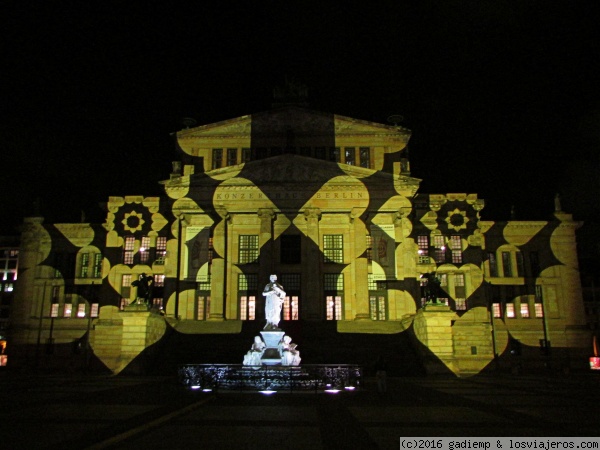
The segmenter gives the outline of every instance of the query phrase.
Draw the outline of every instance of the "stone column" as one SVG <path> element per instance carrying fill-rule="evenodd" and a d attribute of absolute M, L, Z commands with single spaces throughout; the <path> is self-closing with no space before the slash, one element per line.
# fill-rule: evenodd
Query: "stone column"
<path fill-rule="evenodd" d="M 307 245 L 304 245 L 305 253 L 302 259 L 303 272 L 305 275 L 302 281 L 303 293 L 301 303 L 301 317 L 310 320 L 319 320 L 323 318 L 325 308 L 324 304 L 322 266 L 323 262 L 323 257 L 319 248 L 320 239 L 319 226 L 319 221 L 321 217 L 321 211 L 317 208 L 306 208 L 304 213 L 307 224 Z"/>
<path fill-rule="evenodd" d="M 273 209 L 265 208 L 258 210 L 257 214 L 260 220 L 259 241 L 259 272 L 258 276 L 259 286 L 267 284 L 269 280 L 269 277 L 275 269 L 275 258 L 273 254 L 273 222 L 275 219 L 275 213 Z M 256 300 L 264 300 L 264 298 Z"/>
<path fill-rule="evenodd" d="M 223 258 L 214 258 L 212 262 L 211 279 L 211 292 L 210 311 L 208 320 L 221 321 L 225 320 L 225 306 L 228 282 L 227 261 L 231 244 L 229 241 L 230 215 L 223 207 L 217 211 L 223 220 L 223 227 L 215 227 L 215 232 L 220 229 L 222 235 L 218 236 L 213 236 L 213 239 L 220 239 L 223 243 Z"/>
<path fill-rule="evenodd" d="M 361 222 L 358 218 L 361 211 L 357 208 L 353 208 L 349 215 L 350 219 L 349 231 L 350 241 L 348 246 L 353 269 L 352 274 L 353 280 L 348 284 L 354 287 L 351 291 L 354 295 L 353 299 L 355 315 L 354 320 L 370 320 L 368 281 L 368 263 L 367 258 L 361 257 L 357 254 L 356 247 L 359 243 L 364 243 L 367 236 L 360 236 L 362 229 L 360 226 Z"/>

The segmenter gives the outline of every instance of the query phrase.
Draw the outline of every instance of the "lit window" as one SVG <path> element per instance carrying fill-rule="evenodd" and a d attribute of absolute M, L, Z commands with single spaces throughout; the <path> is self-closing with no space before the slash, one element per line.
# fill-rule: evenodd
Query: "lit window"
<path fill-rule="evenodd" d="M 80 277 L 83 278 L 87 278 L 88 274 L 89 266 L 89 253 L 83 253 L 82 255 L 81 253 L 80 266 Z"/>
<path fill-rule="evenodd" d="M 455 300 L 456 310 L 466 310 L 467 308 L 466 298 L 456 298 Z"/>
<path fill-rule="evenodd" d="M 534 305 L 535 317 L 540 318 L 541 318 L 545 315 L 543 314 L 544 312 L 543 305 L 540 303 L 535 303 Z"/>
<path fill-rule="evenodd" d="M 327 320 L 342 320 L 342 296 L 326 296 L 327 314 Z"/>
<path fill-rule="evenodd" d="M 125 238 L 124 246 L 123 261 L 124 264 L 133 264 L 134 262 L 134 256 L 133 249 L 134 251 L 135 238 L 131 236 Z"/>
<path fill-rule="evenodd" d="M 355 148 L 353 147 L 347 147 L 344 149 L 345 163 L 345 164 L 350 165 L 355 165 Z"/>
<path fill-rule="evenodd" d="M 299 296 L 286 296 L 284 300 L 283 307 L 283 320 L 298 320 L 298 314 Z"/>
<path fill-rule="evenodd" d="M 166 256 L 167 241 L 167 237 L 157 237 L 156 244 L 156 257 L 155 264 L 160 265 L 164 265 Z"/>
<path fill-rule="evenodd" d="M 153 308 L 160 310 L 164 309 L 163 308 L 163 299 L 161 298 L 153 298 L 152 300 L 152 304 Z"/>
<path fill-rule="evenodd" d="M 121 297 L 125 299 L 130 299 L 131 289 L 132 275 L 130 274 L 124 274 L 122 275 L 121 284 Z"/>
<path fill-rule="evenodd" d="M 418 251 L 418 264 L 429 264 L 429 237 L 425 235 L 420 235 L 417 237 Z"/>
<path fill-rule="evenodd" d="M 98 253 L 97 252 L 94 256 L 93 269 L 93 277 L 96 278 L 101 278 L 102 274 L 102 263 L 103 259 L 102 254 Z"/>
<path fill-rule="evenodd" d="M 165 274 L 155 274 L 154 277 L 154 281 L 153 283 L 155 287 L 164 287 Z"/>
<path fill-rule="evenodd" d="M 444 263 L 446 259 L 446 249 L 444 241 L 444 236 L 440 235 L 433 235 L 433 245 L 435 249 L 434 252 L 434 259 L 436 263 Z"/>
<path fill-rule="evenodd" d="M 255 261 L 258 257 L 259 253 L 258 242 L 258 235 L 239 235 L 239 263 L 242 264 L 249 263 Z"/>
<path fill-rule="evenodd" d="M 462 255 L 462 244 L 461 237 L 457 235 L 452 235 L 450 238 L 450 246 L 452 254 L 452 263 L 462 263 L 463 260 Z"/>
<path fill-rule="evenodd" d="M 343 235 L 339 234 L 334 235 L 324 235 L 323 247 L 324 259 L 325 263 L 343 263 Z"/>
<path fill-rule="evenodd" d="M 493 303 L 492 305 L 492 309 L 493 317 L 496 318 L 500 318 L 502 317 L 501 312 L 501 307 L 500 303 Z"/>
<path fill-rule="evenodd" d="M 56 318 L 57 316 L 58 318 L 59 304 L 57 303 L 52 303 L 51 306 L 50 317 Z"/>
<path fill-rule="evenodd" d="M 99 313 L 99 304 L 97 303 L 92 303 L 90 312 L 90 316 L 93 318 L 94 318 L 98 317 Z"/>
<path fill-rule="evenodd" d="M 528 318 L 530 317 L 529 310 L 529 306 L 527 302 L 523 301 L 521 301 L 520 308 L 520 314 L 522 318 Z"/>
<path fill-rule="evenodd" d="M 146 236 L 144 236 L 141 240 L 141 245 L 139 251 L 139 259 L 140 263 L 144 264 L 148 262 L 149 258 L 150 237 Z"/>
<path fill-rule="evenodd" d="M 85 309 L 86 307 L 85 303 L 79 303 L 78 306 L 77 317 L 80 318 L 84 318 L 86 315 Z"/>
<path fill-rule="evenodd" d="M 64 304 L 63 317 L 66 318 L 71 318 L 72 314 L 72 304 L 70 303 L 66 303 Z"/>
<path fill-rule="evenodd" d="M 513 303 L 507 303 L 506 306 L 506 317 L 509 318 L 514 318 L 515 316 L 515 308 Z"/>

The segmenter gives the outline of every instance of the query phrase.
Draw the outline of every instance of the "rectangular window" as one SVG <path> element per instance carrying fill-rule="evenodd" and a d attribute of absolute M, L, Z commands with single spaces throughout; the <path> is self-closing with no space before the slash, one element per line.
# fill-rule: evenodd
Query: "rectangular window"
<path fill-rule="evenodd" d="M 156 244 L 156 259 L 154 263 L 158 265 L 164 265 L 165 263 L 167 243 L 167 238 L 165 237 L 157 237 Z"/>
<path fill-rule="evenodd" d="M 99 314 L 99 303 L 92 303 L 91 305 L 90 316 L 93 318 L 97 318 Z"/>
<path fill-rule="evenodd" d="M 86 310 L 85 312 L 86 306 L 87 305 L 83 302 L 81 303 L 79 303 L 77 309 L 77 317 L 80 318 L 84 318 L 86 315 Z"/>
<path fill-rule="evenodd" d="M 429 264 L 429 237 L 425 235 L 420 235 L 417 237 L 418 251 L 418 264 Z"/>
<path fill-rule="evenodd" d="M 383 295 L 370 295 L 369 299 L 370 301 L 370 314 L 371 320 L 386 320 L 386 297 Z"/>
<path fill-rule="evenodd" d="M 326 273 L 324 276 L 324 291 L 333 291 L 342 293 L 344 289 L 344 278 L 343 274 L 335 274 Z"/>
<path fill-rule="evenodd" d="M 245 163 L 251 161 L 252 155 L 251 149 L 249 148 L 242 148 L 241 161 L 243 163 Z"/>
<path fill-rule="evenodd" d="M 456 235 L 452 235 L 450 238 L 450 245 L 452 256 L 452 263 L 457 264 L 463 262 L 462 251 L 462 241 L 460 236 Z"/>
<path fill-rule="evenodd" d="M 240 320 L 255 320 L 256 318 L 255 312 L 256 312 L 256 296 L 248 296 L 244 295 L 240 297 Z"/>
<path fill-rule="evenodd" d="M 238 164 L 237 163 L 237 148 L 228 148 L 227 151 L 227 165 L 229 166 Z"/>
<path fill-rule="evenodd" d="M 286 296 L 284 300 L 283 309 L 283 320 L 298 320 L 298 314 L 299 296 Z"/>
<path fill-rule="evenodd" d="M 444 236 L 440 235 L 434 235 L 433 237 L 434 255 L 434 259 L 436 263 L 444 263 L 446 260 L 446 249 L 444 241 Z"/>
<path fill-rule="evenodd" d="M 124 274 L 122 275 L 121 286 L 121 297 L 123 298 L 130 299 L 131 289 L 132 275 L 130 274 Z"/>
<path fill-rule="evenodd" d="M 527 301 L 521 300 L 520 307 L 520 314 L 522 318 L 528 318 L 530 317 L 529 310 L 529 303 L 528 305 Z"/>
<path fill-rule="evenodd" d="M 212 169 L 217 169 L 222 167 L 223 157 L 223 149 L 219 148 L 216 148 L 212 150 Z"/>
<path fill-rule="evenodd" d="M 152 301 L 152 307 L 156 309 L 161 310 L 163 309 L 163 299 L 161 298 L 153 298 Z"/>
<path fill-rule="evenodd" d="M 150 237 L 146 236 L 145 236 L 141 238 L 141 245 L 139 251 L 139 263 L 144 264 L 148 263 L 149 259 L 149 257 Z"/>
<path fill-rule="evenodd" d="M 134 262 L 134 254 L 133 250 L 134 250 L 135 239 L 133 236 L 129 236 L 125 238 L 124 244 L 123 263 L 126 264 L 133 264 Z"/>
<path fill-rule="evenodd" d="M 206 320 L 209 318 L 210 304 L 210 296 L 202 294 L 197 296 L 196 315 L 197 313 L 196 320 Z"/>
<path fill-rule="evenodd" d="M 456 310 L 463 310 L 463 311 L 467 309 L 467 305 L 466 300 L 465 298 L 456 298 L 455 300 Z"/>
<path fill-rule="evenodd" d="M 353 147 L 345 147 L 344 151 L 344 155 L 345 161 L 344 159 L 345 164 L 350 165 L 355 165 L 355 148 Z"/>
<path fill-rule="evenodd" d="M 93 270 L 93 277 L 96 278 L 101 278 L 102 276 L 102 266 L 103 258 L 101 253 L 96 253 L 95 255 L 94 253 Z"/>
<path fill-rule="evenodd" d="M 366 168 L 370 168 L 370 148 L 368 147 L 360 147 L 359 151 L 360 157 L 360 167 Z"/>
<path fill-rule="evenodd" d="M 323 243 L 324 263 L 343 263 L 343 235 L 339 234 L 334 235 L 324 235 L 323 239 Z"/>
<path fill-rule="evenodd" d="M 327 312 L 327 320 L 342 320 L 342 296 L 326 296 Z"/>
<path fill-rule="evenodd" d="M 255 294 L 258 288 L 258 278 L 257 274 L 238 274 L 239 312 L 239 316 L 240 320 L 255 320 L 256 316 L 256 295 L 251 294 Z"/>
<path fill-rule="evenodd" d="M 301 263 L 301 235 L 282 235 L 280 239 L 280 262 L 284 264 L 297 264 Z"/>
<path fill-rule="evenodd" d="M 373 240 L 372 236 L 367 234 L 366 237 L 366 255 L 368 263 L 373 261 Z"/>
<path fill-rule="evenodd" d="M 334 148 L 330 148 L 330 156 L 329 160 L 333 162 L 340 163 L 341 161 L 341 155 L 340 148 L 338 147 L 332 147 Z"/>
<path fill-rule="evenodd" d="M 506 317 L 509 318 L 514 318 L 515 316 L 515 307 L 513 303 L 506 303 Z"/>
<path fill-rule="evenodd" d="M 72 303 L 65 303 L 64 306 L 63 313 L 63 317 L 66 318 L 71 318 L 72 314 Z"/>
<path fill-rule="evenodd" d="M 511 254 L 510 252 L 502 252 L 502 263 L 503 267 L 504 277 L 512 277 L 513 275 L 512 267 Z"/>
<path fill-rule="evenodd" d="M 80 266 L 80 274 L 79 274 L 81 278 L 86 278 L 88 277 L 89 269 L 89 253 L 83 253 L 82 255 L 81 253 Z"/>
<path fill-rule="evenodd" d="M 249 263 L 254 261 L 258 258 L 259 254 L 258 241 L 258 235 L 239 235 L 239 263 L 244 264 Z"/>
<path fill-rule="evenodd" d="M 466 298 L 465 277 L 464 273 L 454 273 L 454 283 L 455 297 L 460 298 Z"/>
<path fill-rule="evenodd" d="M 488 256 L 489 269 L 489 273 L 490 277 L 497 277 L 498 275 L 498 271 L 496 258 L 495 253 L 491 252 L 488 252 L 487 256 Z"/>
<path fill-rule="evenodd" d="M 541 318 L 544 316 L 543 311 L 544 313 L 543 306 L 541 303 L 535 303 L 534 305 L 535 317 L 537 318 Z"/>
<path fill-rule="evenodd" d="M 57 303 L 52 303 L 51 306 L 50 317 L 56 318 L 57 316 L 58 318 L 59 304 Z"/>
<path fill-rule="evenodd" d="M 517 276 L 520 277 L 525 277 L 524 260 L 522 252 L 516 252 L 515 257 L 516 255 L 517 272 Z"/>
<path fill-rule="evenodd" d="M 501 311 L 501 307 L 500 303 L 492 303 L 492 309 L 493 317 L 496 318 L 501 318 L 502 316 Z"/>
<path fill-rule="evenodd" d="M 153 283 L 154 287 L 164 287 L 165 274 L 155 274 Z"/>

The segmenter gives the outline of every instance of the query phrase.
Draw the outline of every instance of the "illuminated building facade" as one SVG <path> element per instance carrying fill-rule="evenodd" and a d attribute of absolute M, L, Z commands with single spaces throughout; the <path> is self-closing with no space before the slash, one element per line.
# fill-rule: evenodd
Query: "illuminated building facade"
<path fill-rule="evenodd" d="M 495 360 L 511 365 L 544 363 L 550 348 L 563 365 L 584 364 L 590 337 L 586 329 L 574 234 L 579 224 L 557 206 L 553 220 L 496 222 L 480 220 L 484 201 L 471 193 L 428 194 L 419 192 L 420 179 L 411 176 L 407 146 L 411 132 L 401 126 L 380 124 L 286 105 L 265 112 L 182 130 L 175 134 L 179 156 L 168 179 L 163 181 L 164 197 L 109 197 L 105 224 L 44 224 L 42 218 L 26 218 L 22 238 L 21 267 L 27 269 L 19 279 L 14 335 L 24 362 L 48 363 L 92 356 L 116 374 L 141 358 L 159 355 L 178 339 L 213 336 L 215 340 L 244 334 L 244 347 L 264 324 L 262 289 L 273 272 L 286 291 L 281 328 L 293 329 L 303 346 L 303 361 L 310 363 L 311 349 L 328 347 L 328 342 L 311 342 L 308 330 L 335 327 L 336 345 L 322 351 L 335 362 L 362 363 L 377 350 L 367 346 L 336 354 L 343 341 L 368 343 L 373 336 L 384 337 L 391 346 L 400 341 L 415 354 L 424 371 L 446 370 L 462 376 L 481 372 Z M 142 274 L 151 277 L 150 308 L 134 303 L 138 294 L 135 284 Z M 437 302 L 426 302 L 424 274 L 435 273 L 441 287 Z M 232 361 L 198 361 L 202 362 L 240 362 L 246 347 L 240 348 Z M 403 362 L 402 349 L 386 356 Z M 362 360 L 343 361 L 349 355 Z"/>

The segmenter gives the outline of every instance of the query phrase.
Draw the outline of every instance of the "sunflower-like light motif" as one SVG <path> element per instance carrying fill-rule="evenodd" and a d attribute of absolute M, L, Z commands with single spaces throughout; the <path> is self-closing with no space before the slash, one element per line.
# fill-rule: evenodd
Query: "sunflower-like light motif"
<path fill-rule="evenodd" d="M 133 233 L 137 231 L 141 231 L 142 227 L 145 222 L 143 218 L 141 213 L 137 213 L 136 211 L 132 211 L 124 214 L 124 219 L 121 221 L 124 227 L 124 229 Z"/>
<path fill-rule="evenodd" d="M 466 211 L 462 211 L 456 208 L 452 211 L 448 211 L 448 216 L 445 220 L 448 224 L 448 228 L 452 228 L 456 231 L 467 228 L 466 223 L 470 220 L 466 216 Z"/>

